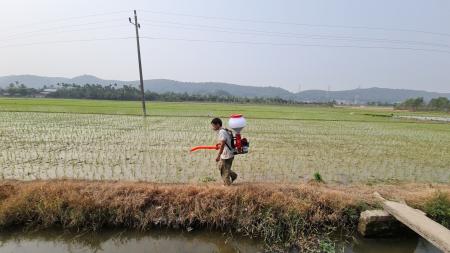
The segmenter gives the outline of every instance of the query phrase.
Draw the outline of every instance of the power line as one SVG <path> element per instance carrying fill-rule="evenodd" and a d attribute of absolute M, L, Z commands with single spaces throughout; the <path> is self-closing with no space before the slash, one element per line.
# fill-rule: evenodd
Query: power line
<path fill-rule="evenodd" d="M 341 45 L 324 44 L 304 43 L 275 43 L 269 42 L 247 41 L 239 41 L 217 40 L 190 39 L 182 38 L 156 37 L 146 36 L 141 36 L 140 39 L 161 40 L 178 41 L 191 42 L 214 43 L 252 45 L 284 46 L 295 46 L 312 47 L 335 48 L 346 48 L 369 49 L 378 49 L 401 50 L 432 52 L 446 53 L 450 54 L 450 51 L 445 50 L 433 49 L 420 48 L 408 47 L 398 47 L 376 46 Z M 82 39 L 76 40 L 51 41 L 37 42 L 33 43 L 15 44 L 0 46 L 0 48 L 20 47 L 37 45 L 54 44 L 72 43 L 79 42 L 88 42 L 99 41 L 116 40 L 135 39 L 135 37 L 112 37 L 110 38 Z"/>
<path fill-rule="evenodd" d="M 58 31 L 58 34 L 64 33 L 79 32 L 95 30 L 100 30 L 112 28 L 121 28 L 129 25 L 121 24 L 123 25 L 113 25 L 97 27 L 81 29 L 69 30 Z M 37 37 L 55 33 L 52 31 L 48 31 L 50 32 L 47 32 L 35 34 L 16 37 L 9 39 L 4 39 L 0 40 L 0 42 L 4 41 L 8 41 L 20 39 L 27 39 L 35 37 Z"/>
<path fill-rule="evenodd" d="M 421 30 L 410 29 L 402 28 L 389 28 L 379 27 L 363 26 L 341 25 L 319 24 L 301 23 L 282 21 L 272 21 L 262 20 L 246 19 L 238 18 L 222 17 L 214 16 L 194 15 L 181 13 L 167 12 L 156 11 L 144 10 L 140 11 L 144 12 L 165 15 L 178 16 L 182 16 L 186 17 L 206 19 L 223 20 L 252 23 L 264 23 L 268 24 L 289 25 L 301 26 L 312 27 L 337 28 L 369 30 L 389 31 L 400 32 L 419 33 L 450 37 L 450 33 L 437 32 Z"/>
<path fill-rule="evenodd" d="M 342 45 L 323 44 L 303 43 L 276 43 L 268 42 L 246 41 L 238 41 L 216 40 L 191 39 L 181 38 L 155 37 L 145 36 L 141 36 L 140 39 L 161 40 L 178 41 L 191 42 L 214 43 L 232 44 L 253 45 L 283 46 L 295 46 L 312 47 L 335 48 L 346 48 L 369 49 L 378 49 L 401 50 L 419 51 L 428 52 L 433 52 L 446 53 L 450 54 L 450 51 L 445 50 L 433 49 L 418 48 L 408 47 L 397 47 L 375 46 Z M 118 40 L 135 39 L 135 37 L 113 37 L 111 38 L 81 39 L 77 40 L 52 41 L 48 41 L 32 43 L 17 44 L 13 44 L 2 46 L 0 48 L 20 47 L 37 45 L 70 43 L 81 42 L 105 41 L 110 40 Z"/>
<path fill-rule="evenodd" d="M 368 46 L 346 45 L 338 45 L 318 44 L 296 43 L 278 43 L 266 42 L 244 41 L 238 41 L 216 40 L 189 39 L 181 38 L 154 37 L 144 36 L 140 37 L 144 39 L 163 40 L 181 41 L 192 42 L 218 43 L 233 44 L 240 44 L 259 45 L 282 46 L 296 46 L 315 47 L 338 48 L 348 48 L 371 49 L 380 49 L 403 50 L 420 51 L 431 52 L 450 53 L 450 51 L 445 50 L 433 49 L 418 48 L 402 47 L 396 47 L 374 46 Z"/>
<path fill-rule="evenodd" d="M 54 31 L 72 27 L 86 26 L 98 24 L 114 22 L 115 21 L 122 21 L 125 19 L 121 18 L 119 19 L 115 19 L 105 20 L 93 22 L 84 23 L 76 24 L 65 25 L 56 27 L 40 29 L 32 31 L 25 32 L 13 34 L 9 36 L 2 39 L 3 40 L 11 39 L 12 38 L 16 38 L 17 36 L 24 35 L 34 34 L 42 32 L 50 31 Z"/>
<path fill-rule="evenodd" d="M 109 38 L 104 38 L 86 39 L 70 40 L 52 41 L 48 41 L 29 43 L 17 44 L 13 44 L 1 46 L 0 47 L 1 48 L 21 47 L 26 46 L 40 45 L 53 44 L 63 44 L 67 43 L 84 42 L 103 41 L 113 40 L 117 40 L 136 39 L 133 37 L 113 37 Z"/>
<path fill-rule="evenodd" d="M 115 11 L 111 12 L 106 12 L 94 14 L 87 15 L 81 16 L 75 16 L 64 18 L 55 19 L 44 21 L 37 22 L 26 24 L 9 27 L 12 28 L 27 27 L 32 26 L 36 26 L 41 24 L 45 24 L 62 22 L 79 19 L 91 18 L 92 17 L 106 16 L 124 13 L 128 13 L 128 11 Z"/>
<path fill-rule="evenodd" d="M 217 26 L 194 24 L 166 21 L 144 20 L 145 21 L 155 23 L 159 23 L 180 26 L 190 26 L 188 27 L 177 27 L 180 29 L 193 30 L 203 30 L 226 33 L 234 33 L 248 35 L 268 36 L 294 38 L 324 39 L 328 40 L 332 39 L 348 41 L 365 41 L 373 43 L 386 43 L 407 44 L 449 48 L 450 46 L 446 44 L 423 41 L 402 40 L 379 38 L 359 37 L 340 35 L 307 34 L 299 33 L 284 32 L 250 29 L 238 29 L 230 27 Z M 13 39 L 33 37 L 42 35 L 42 32 L 47 32 L 56 31 L 72 27 L 87 26 L 118 21 L 122 21 L 122 19 L 116 19 L 105 20 L 76 24 L 72 24 L 55 27 L 40 29 L 27 32 L 14 34 L 0 40 L 1 41 L 5 41 Z M 68 20 L 84 18 L 102 15 L 107 15 L 121 13 L 123 12 L 111 12 L 109 13 L 97 14 L 74 17 L 67 18 L 58 20 Z M 192 16 L 205 18 L 224 19 L 231 19 L 229 18 L 203 16 L 199 16 L 184 14 L 178 14 L 172 13 L 169 15 L 175 15 Z M 101 29 L 103 28 L 87 28 L 83 29 L 61 31 L 64 32 L 71 32 L 91 30 Z M 231 18 L 233 20 L 259 22 L 274 22 L 281 23 L 277 21 L 261 21 L 242 19 L 237 19 Z M 150 12 L 159 13 L 161 12 L 149 11 L 144 12 Z M 109 27 L 117 27 L 121 25 L 111 26 Z M 178 28 L 176 27 L 169 27 L 172 28 Z"/>
<path fill-rule="evenodd" d="M 338 35 L 309 34 L 293 33 L 272 31 L 248 29 L 239 29 L 228 27 L 205 25 L 183 23 L 166 21 L 143 20 L 147 22 L 158 23 L 182 26 L 188 26 L 204 28 L 207 29 L 190 28 L 182 27 L 182 29 L 193 30 L 202 30 L 226 33 L 232 33 L 250 35 L 269 36 L 293 38 L 329 39 L 335 39 L 351 41 L 366 41 L 371 42 L 394 43 L 414 44 L 441 47 L 450 47 L 449 45 L 437 43 L 419 41 L 397 40 L 378 38 L 358 37 Z M 67 25 L 42 29 L 24 33 L 19 33 L 0 40 L 1 41 L 23 38 L 27 38 L 35 36 L 39 36 L 44 32 L 50 32 L 72 27 L 85 26 L 106 23 L 114 21 L 122 21 L 122 19 L 112 19 L 110 20 L 105 20 L 101 21 Z M 72 32 L 94 30 L 112 27 L 118 27 L 122 25 L 117 25 L 113 26 L 107 26 L 95 28 L 87 28 L 83 29 L 60 31 L 63 32 Z M 169 27 L 173 29 L 177 27 Z M 158 25 L 163 27 L 163 25 Z M 217 30 L 210 30 L 215 29 Z"/>
<path fill-rule="evenodd" d="M 363 26 L 341 25 L 320 24 L 302 23 L 290 22 L 286 21 L 266 20 L 245 19 L 241 18 L 235 18 L 214 16 L 200 15 L 195 15 L 183 13 L 173 12 L 169 12 L 146 10 L 141 10 L 139 11 L 150 13 L 173 16 L 180 16 L 203 19 L 224 20 L 240 22 L 255 23 L 280 24 L 279 25 L 307 26 L 314 27 L 337 28 L 357 29 L 376 30 L 389 31 L 406 32 L 421 33 L 437 35 L 442 36 L 450 36 L 450 33 L 438 32 L 422 30 L 411 29 L 403 28 L 391 28 L 379 27 Z M 65 18 L 54 19 L 43 21 L 30 23 L 11 27 L 12 28 L 35 26 L 41 24 L 46 24 L 50 23 L 63 22 L 72 20 L 83 19 L 102 16 L 107 16 L 125 13 L 129 13 L 128 9 L 123 11 L 115 11 L 91 14 L 87 15 L 67 17 Z"/>
<path fill-rule="evenodd" d="M 80 19 L 81 19 L 93 17 L 104 16 L 113 15 L 118 14 L 127 13 L 130 11 L 114 11 L 110 12 L 106 12 L 93 14 L 81 16 L 76 16 L 64 18 L 52 20 L 47 22 L 53 22 L 51 23 L 65 21 L 69 20 Z"/>
<path fill-rule="evenodd" d="M 239 29 L 227 27 L 205 25 L 191 24 L 181 23 L 177 22 L 157 21 L 145 20 L 143 21 L 154 23 L 160 23 L 174 25 L 178 25 L 178 27 L 170 27 L 172 28 L 179 28 L 193 30 L 216 31 L 214 32 L 234 33 L 248 35 L 257 35 L 293 38 L 299 38 L 322 39 L 337 39 L 341 40 L 377 42 L 390 43 L 397 43 L 425 45 L 430 46 L 441 47 L 445 47 L 449 48 L 450 45 L 445 44 L 422 41 L 401 40 L 378 38 L 362 37 L 358 37 L 339 35 L 306 34 L 282 32 L 261 30 L 245 29 Z M 188 26 L 206 28 L 206 29 L 179 27 L 180 26 Z M 218 30 L 210 30 L 212 29 L 220 29 Z M 163 27 L 163 25 L 157 25 Z M 171 26 L 164 26 L 169 27 Z"/>

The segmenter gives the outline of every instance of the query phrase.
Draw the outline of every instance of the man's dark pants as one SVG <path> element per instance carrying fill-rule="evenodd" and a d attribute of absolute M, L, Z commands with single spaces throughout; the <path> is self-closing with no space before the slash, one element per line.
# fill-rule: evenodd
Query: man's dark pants
<path fill-rule="evenodd" d="M 221 159 L 218 164 L 219 169 L 223 180 L 225 185 L 231 185 L 232 182 L 237 178 L 237 174 L 233 171 L 231 170 L 234 157 L 233 158 L 227 159 Z"/>

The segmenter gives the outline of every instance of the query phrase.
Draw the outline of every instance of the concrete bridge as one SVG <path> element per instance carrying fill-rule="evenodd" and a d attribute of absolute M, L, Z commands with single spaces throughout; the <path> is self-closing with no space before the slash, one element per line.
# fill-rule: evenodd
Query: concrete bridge
<path fill-rule="evenodd" d="M 379 193 L 375 192 L 374 194 L 377 199 L 381 201 L 382 204 L 385 211 L 392 215 L 396 219 L 414 231 L 435 246 L 441 250 L 446 253 L 450 253 L 450 230 L 449 230 L 443 226 L 427 217 L 422 211 L 412 208 L 405 204 L 387 200 L 382 197 Z"/>

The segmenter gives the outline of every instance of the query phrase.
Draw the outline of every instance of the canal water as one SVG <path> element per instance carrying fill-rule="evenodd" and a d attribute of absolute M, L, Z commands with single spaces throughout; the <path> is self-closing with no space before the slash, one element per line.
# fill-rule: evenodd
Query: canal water
<path fill-rule="evenodd" d="M 114 230 L 92 233 L 77 234 L 55 230 L 47 230 L 35 232 L 12 231 L 0 233 L 0 253 L 23 253 L 27 252 L 38 253 L 88 253 L 92 252 L 101 253 L 106 252 L 110 253 L 123 252 L 132 253 L 151 252 L 176 253 L 180 252 L 187 253 L 228 253 L 241 252 L 250 253 L 263 252 L 263 244 L 257 240 L 237 238 L 214 232 L 193 232 L 159 231 L 146 233 Z M 358 238 L 352 243 L 342 244 L 337 252 L 356 253 L 441 253 L 435 248 L 424 240 L 419 238 L 397 239 L 383 239 L 371 240 Z"/>

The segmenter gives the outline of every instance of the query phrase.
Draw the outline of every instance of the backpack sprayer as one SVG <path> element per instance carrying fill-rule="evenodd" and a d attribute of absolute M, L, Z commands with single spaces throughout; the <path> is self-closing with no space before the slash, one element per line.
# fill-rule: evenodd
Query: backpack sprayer
<path fill-rule="evenodd" d="M 248 153 L 249 147 L 249 143 L 246 138 L 242 138 L 240 133 L 246 125 L 246 119 L 240 114 L 232 114 L 230 118 L 227 125 L 234 131 L 229 130 L 230 129 L 225 129 L 229 135 L 231 140 L 231 147 L 227 147 L 231 150 L 236 154 L 244 154 Z M 191 152 L 202 149 L 211 150 L 220 150 L 220 144 L 217 144 L 213 146 L 198 146 L 191 148 Z M 233 131 L 236 133 L 233 137 Z"/>

